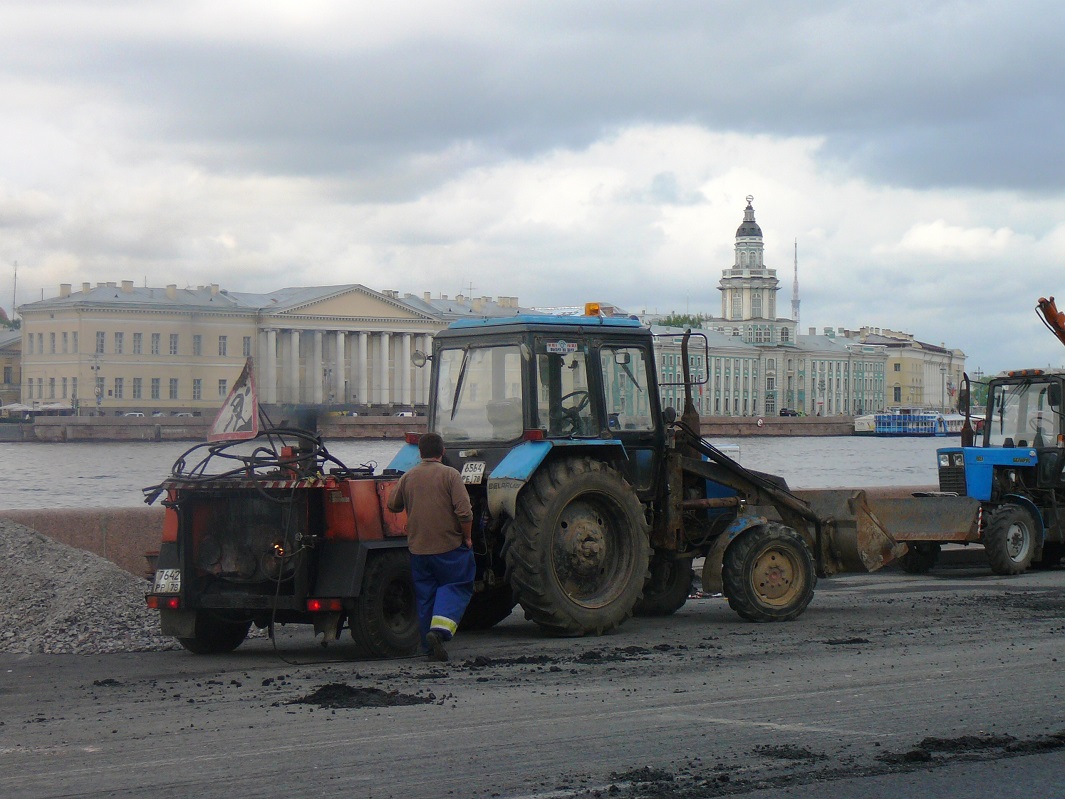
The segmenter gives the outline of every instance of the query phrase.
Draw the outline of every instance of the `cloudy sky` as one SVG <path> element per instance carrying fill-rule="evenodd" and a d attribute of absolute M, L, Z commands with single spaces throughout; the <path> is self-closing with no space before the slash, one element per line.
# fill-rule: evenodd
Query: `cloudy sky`
<path fill-rule="evenodd" d="M 1065 364 L 1065 351 L 1033 314 L 1036 298 L 1065 291 L 1065 3 L 1034 0 L 833 2 L 597 1 L 355 3 L 189 0 L 185 2 L 6 0 L 0 7 L 0 305 L 10 310 L 16 261 L 18 303 L 56 295 L 60 283 L 133 280 L 140 286 L 217 284 L 241 291 L 354 282 L 379 290 L 518 297 L 523 305 L 571 305 L 598 298 L 632 310 L 721 312 L 717 282 L 728 265 L 748 193 L 765 236 L 767 262 L 781 277 L 778 311 L 790 311 L 794 241 L 798 243 L 802 328 L 885 326 L 966 351 L 969 371 Z"/>

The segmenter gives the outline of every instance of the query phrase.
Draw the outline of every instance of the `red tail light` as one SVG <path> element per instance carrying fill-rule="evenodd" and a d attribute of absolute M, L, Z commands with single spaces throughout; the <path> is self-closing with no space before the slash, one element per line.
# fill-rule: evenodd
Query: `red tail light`
<path fill-rule="evenodd" d="M 545 430 L 541 428 L 535 428 L 531 429 L 525 429 L 523 432 L 522 439 L 526 441 L 541 441 L 545 440 L 546 436 Z"/>
<path fill-rule="evenodd" d="M 338 598 L 308 598 L 306 601 L 306 608 L 308 612 L 339 612 L 343 610 L 342 600 Z"/>
<path fill-rule="evenodd" d="M 146 595 L 147 608 L 160 610 L 164 609 L 173 610 L 181 610 L 180 598 L 175 596 Z"/>

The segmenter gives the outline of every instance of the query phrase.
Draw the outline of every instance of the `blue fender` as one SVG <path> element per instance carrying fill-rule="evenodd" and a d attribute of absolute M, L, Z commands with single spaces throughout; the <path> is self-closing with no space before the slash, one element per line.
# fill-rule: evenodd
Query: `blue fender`
<path fill-rule="evenodd" d="M 573 439 L 575 440 L 526 441 L 514 447 L 490 473 L 487 483 L 487 500 L 489 513 L 494 517 L 515 517 L 518 497 L 521 490 L 536 473 L 552 450 L 560 447 L 572 452 L 594 450 L 594 457 L 605 459 L 610 458 L 627 458 L 623 444 L 615 439 Z"/>
<path fill-rule="evenodd" d="M 747 515 L 742 515 L 734 519 L 714 542 L 704 561 L 702 576 L 703 591 L 710 594 L 723 592 L 722 574 L 723 558 L 729 545 L 741 534 L 754 527 L 766 526 L 768 522 L 767 517 Z"/>

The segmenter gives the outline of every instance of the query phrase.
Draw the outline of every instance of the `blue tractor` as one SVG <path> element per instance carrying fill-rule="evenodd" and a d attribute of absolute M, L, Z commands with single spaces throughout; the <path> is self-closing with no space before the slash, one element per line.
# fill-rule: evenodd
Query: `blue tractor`
<path fill-rule="evenodd" d="M 691 394 L 687 333 L 683 343 L 686 399 L 683 416 L 661 406 L 652 332 L 634 319 L 586 316 L 531 316 L 457 321 L 434 337 L 432 353 L 414 353 L 415 365 L 431 364 L 428 428 L 443 435 L 447 462 L 461 472 L 475 509 L 474 544 L 478 565 L 476 592 L 462 624 L 466 629 L 491 627 L 520 604 L 529 620 L 556 634 L 577 635 L 610 631 L 634 613 L 665 615 L 680 609 L 690 594 L 693 560 L 703 558 L 703 590 L 723 592 L 733 610 L 749 621 L 792 620 L 811 602 L 817 577 L 845 570 L 873 570 L 906 551 L 887 536 L 860 523 L 860 496 L 820 497 L 820 507 L 789 492 L 783 479 L 748 471 L 701 438 Z M 418 463 L 417 436 L 412 434 L 385 472 L 397 474 Z"/>
<path fill-rule="evenodd" d="M 939 491 L 979 501 L 978 539 L 984 546 L 993 572 L 1007 576 L 1024 572 L 1032 565 L 1049 566 L 1059 564 L 1065 551 L 1065 433 L 1062 402 L 1065 370 L 1012 370 L 989 380 L 986 410 L 979 436 L 963 434 L 962 446 L 938 449 Z M 938 554 L 938 544 L 927 542 L 910 548 L 916 571 L 932 567 Z"/>

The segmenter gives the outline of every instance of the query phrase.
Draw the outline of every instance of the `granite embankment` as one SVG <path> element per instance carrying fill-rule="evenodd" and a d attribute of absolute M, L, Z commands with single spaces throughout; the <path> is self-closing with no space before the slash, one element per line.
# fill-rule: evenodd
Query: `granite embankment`
<path fill-rule="evenodd" d="M 0 441 L 18 442 L 111 441 L 191 441 L 204 440 L 212 420 L 205 417 L 187 418 L 165 417 L 130 418 L 124 417 L 41 417 L 32 423 L 0 424 Z M 702 434 L 711 438 L 769 436 L 844 436 L 853 434 L 853 416 L 812 417 L 703 417 Z M 318 424 L 319 432 L 327 439 L 401 439 L 407 431 L 425 431 L 426 417 L 396 417 L 367 415 L 358 417 L 321 417 Z"/>

